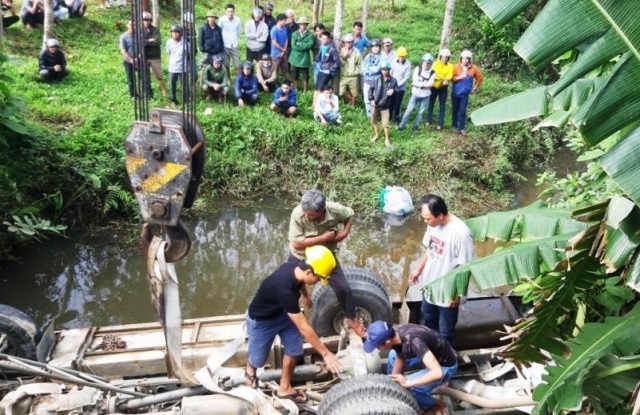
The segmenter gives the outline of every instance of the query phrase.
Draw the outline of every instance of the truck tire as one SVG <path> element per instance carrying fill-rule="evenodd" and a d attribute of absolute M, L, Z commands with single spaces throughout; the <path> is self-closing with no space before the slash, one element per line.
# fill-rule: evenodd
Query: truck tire
<path fill-rule="evenodd" d="M 319 415 L 342 415 L 346 414 L 351 415 L 416 415 L 419 413 L 409 406 L 401 402 L 390 400 L 385 398 L 375 397 L 365 399 L 361 398 L 354 398 L 350 401 L 345 403 L 334 410 L 330 412 L 318 412 Z"/>
<path fill-rule="evenodd" d="M 350 410 L 346 410 L 345 405 L 350 405 L 356 398 L 372 402 L 374 407 L 381 406 L 385 403 L 390 403 L 396 407 L 400 407 L 404 406 L 415 413 L 420 409 L 415 398 L 408 389 L 403 388 L 394 381 L 385 375 L 377 374 L 368 374 L 368 375 L 352 378 L 340 383 L 338 387 L 333 387 L 324 397 L 319 406 L 318 411 L 318 415 L 341 414 L 356 414 Z M 359 414 L 383 414 L 388 412 L 356 412 Z M 401 413 L 406 412 L 389 412 L 390 414 Z M 364 407 L 365 402 L 361 402 L 361 406 Z"/>
<path fill-rule="evenodd" d="M 5 340 L 0 347 L 7 346 L 4 353 L 18 357 L 35 360 L 36 356 L 36 345 L 35 338 L 37 331 L 36 325 L 31 318 L 21 311 L 11 306 L 0 304 L 0 337 L 6 336 Z"/>
<path fill-rule="evenodd" d="M 347 282 L 356 281 L 363 281 L 371 284 L 377 287 L 388 297 L 388 291 L 378 276 L 372 272 L 363 268 L 352 266 L 342 266 Z M 325 289 L 331 290 L 331 288 L 322 284 L 316 284 L 313 289 L 311 294 L 311 298 L 314 304 L 317 299 Z"/>
<path fill-rule="evenodd" d="M 358 318 L 364 322 L 365 326 L 376 320 L 382 320 L 392 324 L 393 320 L 392 306 L 389 299 L 388 295 L 377 286 L 367 281 L 349 281 Z M 323 285 L 315 288 L 312 297 L 313 305 L 311 321 L 311 325 L 320 337 L 325 337 L 339 334 L 344 321 L 344 312 L 334 292 L 331 287 Z"/>

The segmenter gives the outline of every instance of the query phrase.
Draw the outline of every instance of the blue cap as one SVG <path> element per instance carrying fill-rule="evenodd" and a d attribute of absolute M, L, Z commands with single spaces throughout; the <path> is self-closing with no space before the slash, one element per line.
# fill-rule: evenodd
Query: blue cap
<path fill-rule="evenodd" d="M 391 62 L 387 61 L 384 61 L 381 66 L 381 69 L 389 69 L 390 71 L 391 67 Z"/>
<path fill-rule="evenodd" d="M 395 331 L 387 322 L 383 321 L 375 321 L 368 327 L 367 332 L 367 338 L 363 345 L 363 348 L 366 353 L 370 353 L 374 351 L 377 347 L 383 344 L 388 340 L 392 338 L 395 333 Z"/>

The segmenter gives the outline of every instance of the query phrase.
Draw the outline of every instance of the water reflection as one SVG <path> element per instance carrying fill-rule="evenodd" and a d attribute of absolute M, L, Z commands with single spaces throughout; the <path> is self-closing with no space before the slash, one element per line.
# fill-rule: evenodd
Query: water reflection
<path fill-rule="evenodd" d="M 112 240 L 60 241 L 38 246 L 24 258 L 24 264 L 2 270 L 0 302 L 21 308 L 41 325 L 57 315 L 57 327 L 68 328 L 144 322 L 154 320 L 146 278 L 145 262 L 141 251 L 117 248 L 116 241 L 127 236 L 116 232 Z M 230 209 L 186 223 L 193 237 L 193 246 L 189 256 L 177 265 L 181 291 L 183 318 L 189 318 L 243 312 L 262 279 L 286 259 L 288 252 L 287 236 L 290 208 L 262 208 L 258 209 Z M 367 224 L 359 223 L 354 227 L 350 236 L 341 246 L 339 257 L 344 265 L 356 265 L 373 270 L 383 279 L 392 295 L 399 296 L 412 263 L 419 259 L 420 251 L 419 246 L 425 227 L 414 214 L 401 226 L 390 226 L 383 221 Z"/>

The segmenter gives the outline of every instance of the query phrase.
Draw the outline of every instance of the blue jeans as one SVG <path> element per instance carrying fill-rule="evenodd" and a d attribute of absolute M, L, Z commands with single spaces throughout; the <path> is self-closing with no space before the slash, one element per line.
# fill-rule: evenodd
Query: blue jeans
<path fill-rule="evenodd" d="M 448 93 L 448 87 L 442 87 L 438 89 L 432 88 L 429 104 L 427 116 L 427 122 L 432 125 L 433 119 L 433 112 L 436 100 L 438 100 L 439 104 L 439 112 L 438 121 L 437 125 L 441 127 L 444 125 L 445 111 L 445 106 Z"/>
<path fill-rule="evenodd" d="M 405 111 L 399 127 L 400 129 L 404 129 L 408 123 L 411 114 L 416 106 L 419 105 L 418 115 L 414 121 L 413 126 L 414 128 L 418 128 L 422 120 L 423 115 L 426 108 L 429 102 L 430 97 L 418 98 L 412 95 L 410 99 L 407 107 Z"/>
<path fill-rule="evenodd" d="M 460 130 L 465 130 L 466 115 L 469 98 L 469 94 L 462 95 L 457 97 L 452 94 L 452 118 L 453 128 L 456 128 Z"/>
<path fill-rule="evenodd" d="M 430 303 L 423 299 L 421 309 L 423 320 L 423 325 L 433 330 L 438 331 L 445 340 L 455 349 L 455 341 L 454 334 L 456 323 L 457 325 L 459 308 L 447 307 L 438 306 Z"/>
<path fill-rule="evenodd" d="M 284 346 L 286 355 L 293 357 L 301 356 L 303 353 L 303 337 L 293 322 L 284 311 L 280 316 L 267 320 L 257 320 L 251 319 L 247 313 L 246 317 L 248 337 L 248 356 L 249 364 L 256 368 L 264 366 L 276 335 L 280 336 L 281 341 Z"/>
<path fill-rule="evenodd" d="M 326 121 L 330 124 L 334 124 L 338 120 L 340 113 L 335 111 L 331 111 L 324 114 L 323 114 Z M 315 114 L 314 112 L 314 118 L 316 121 L 320 121 L 320 119 L 316 112 Z"/>
<path fill-rule="evenodd" d="M 431 391 L 444 383 L 449 382 L 452 376 L 457 372 L 458 366 L 457 360 L 453 366 L 442 366 L 442 370 L 444 374 L 443 379 L 426 385 L 414 386 L 409 389 L 418 402 L 420 409 L 427 410 L 435 404 L 436 400 L 431 395 Z M 422 369 L 405 376 L 407 379 L 412 381 L 423 376 L 429 372 L 419 358 L 412 358 L 405 362 L 405 367 L 409 366 L 414 367 L 421 367 Z M 395 350 L 391 350 L 388 355 L 387 368 L 387 374 L 392 374 L 393 366 L 397 357 Z"/>

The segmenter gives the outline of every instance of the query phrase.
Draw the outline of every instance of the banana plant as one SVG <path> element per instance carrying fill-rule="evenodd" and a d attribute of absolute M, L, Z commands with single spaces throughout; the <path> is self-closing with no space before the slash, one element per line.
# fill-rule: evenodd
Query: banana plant
<path fill-rule="evenodd" d="M 520 293 L 533 302 L 533 311 L 508 332 L 512 342 L 501 350 L 504 355 L 522 363 L 534 361 L 548 362 L 547 374 L 534 392 L 535 414 L 553 414 L 586 408 L 586 413 L 631 413 L 627 406 L 637 388 L 640 345 L 637 334 L 640 309 L 635 302 L 640 286 L 640 146 L 640 29 L 640 9 L 636 0 L 549 0 L 513 49 L 537 71 L 576 48 L 582 52 L 555 84 L 540 87 L 497 101 L 471 113 L 471 120 L 477 125 L 511 122 L 534 117 L 542 117 L 536 128 L 573 126 L 591 148 L 608 138 L 616 143 L 601 155 L 603 169 L 621 190 L 621 194 L 608 201 L 574 211 L 570 216 L 585 227 L 563 233 L 560 228 L 543 225 L 555 215 L 539 221 L 538 239 L 511 246 L 489 257 L 472 261 L 426 286 L 426 297 L 432 300 L 447 300 L 466 293 L 468 283 L 472 278 L 480 289 L 520 282 Z M 537 0 L 475 0 L 481 9 L 498 25 L 506 24 Z M 470 220 L 470 226 L 478 238 L 495 237 L 511 241 L 509 214 L 492 214 L 495 224 L 484 218 Z M 584 300 L 594 287 L 606 287 L 606 298 L 617 298 L 619 316 L 606 318 L 589 316 Z M 502 229 L 493 235 L 489 228 Z M 632 412 L 638 414 L 639 400 Z M 528 214 L 519 212 L 522 219 Z"/>

